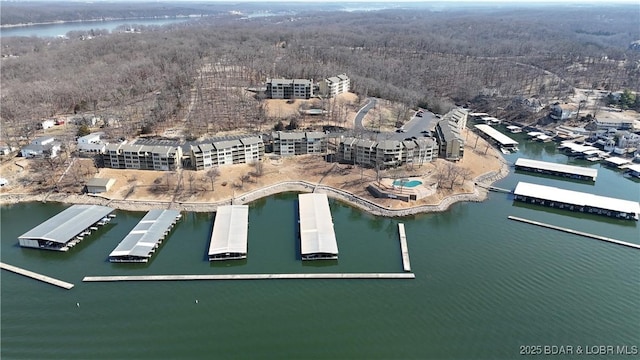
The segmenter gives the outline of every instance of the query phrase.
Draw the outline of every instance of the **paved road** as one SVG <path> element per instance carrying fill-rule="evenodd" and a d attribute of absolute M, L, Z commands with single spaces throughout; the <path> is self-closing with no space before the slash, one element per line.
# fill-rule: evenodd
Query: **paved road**
<path fill-rule="evenodd" d="M 354 124 L 354 129 L 357 131 L 364 131 L 366 130 L 362 124 L 362 121 L 367 112 L 375 106 L 377 99 L 372 97 L 368 97 L 368 103 L 363 106 L 357 113 L 355 117 Z"/>
<path fill-rule="evenodd" d="M 416 137 L 417 138 L 425 136 L 421 132 L 425 130 L 429 130 L 430 131 L 434 129 L 437 121 L 440 120 L 433 113 L 423 110 L 423 116 L 421 117 L 413 116 L 402 128 L 407 132 L 402 132 L 398 133 L 396 132 L 392 133 L 390 139 L 399 140 L 403 140 L 406 138 Z M 387 133 L 387 137 L 389 136 Z"/>

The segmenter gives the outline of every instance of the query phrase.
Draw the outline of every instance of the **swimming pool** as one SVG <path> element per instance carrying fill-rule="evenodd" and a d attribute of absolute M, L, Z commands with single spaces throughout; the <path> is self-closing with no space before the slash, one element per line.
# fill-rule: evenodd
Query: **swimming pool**
<path fill-rule="evenodd" d="M 422 181 L 416 180 L 402 179 L 398 179 L 393 181 L 393 185 L 396 186 L 400 186 L 404 187 L 409 188 L 415 187 L 422 184 Z"/>

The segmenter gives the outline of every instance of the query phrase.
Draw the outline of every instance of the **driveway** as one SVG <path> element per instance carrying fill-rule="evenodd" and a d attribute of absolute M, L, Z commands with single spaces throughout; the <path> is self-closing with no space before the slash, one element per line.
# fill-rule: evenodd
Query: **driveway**
<path fill-rule="evenodd" d="M 362 124 L 362 121 L 367 112 L 375 106 L 377 99 L 372 97 L 367 98 L 368 102 L 368 103 L 363 106 L 357 113 L 354 120 L 354 129 L 357 131 L 366 131 Z"/>

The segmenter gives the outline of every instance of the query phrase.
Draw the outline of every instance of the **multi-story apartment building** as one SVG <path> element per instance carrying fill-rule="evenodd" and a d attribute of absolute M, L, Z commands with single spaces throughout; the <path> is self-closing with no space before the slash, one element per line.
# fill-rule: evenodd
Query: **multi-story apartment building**
<path fill-rule="evenodd" d="M 126 144 L 107 144 L 103 153 L 104 166 L 117 169 L 132 169 L 170 171 L 180 168 L 182 149 L 178 146 L 154 145 Z"/>
<path fill-rule="evenodd" d="M 463 157 L 464 149 L 464 140 L 460 134 L 456 123 L 447 119 L 442 119 L 436 124 L 435 135 L 438 145 L 438 156 L 448 160 L 457 161 Z"/>
<path fill-rule="evenodd" d="M 197 145 L 192 145 L 190 149 L 190 157 L 192 166 L 197 170 L 204 170 L 212 167 L 231 164 L 250 163 L 263 160 L 264 154 L 264 141 L 259 137 L 249 137 L 234 140 L 214 141 L 210 143 L 205 143 Z"/>
<path fill-rule="evenodd" d="M 268 98 L 275 99 L 310 99 L 314 94 L 314 85 L 312 80 L 302 79 L 268 79 L 266 83 L 266 94 Z"/>
<path fill-rule="evenodd" d="M 406 163 L 417 164 L 424 164 L 432 161 L 436 152 L 436 143 L 430 138 L 423 138 L 409 141 L 389 140 L 378 142 L 370 140 L 349 137 L 342 139 L 339 145 L 337 155 L 340 161 L 372 167 L 387 167 L 398 166 Z"/>
<path fill-rule="evenodd" d="M 319 92 L 323 95 L 329 97 L 334 97 L 342 93 L 347 93 L 350 89 L 350 78 L 345 74 L 341 74 L 334 77 L 330 77 L 323 80 L 319 82 Z"/>
<path fill-rule="evenodd" d="M 327 150 L 327 138 L 325 133 L 321 132 L 281 132 L 279 131 L 272 134 L 273 142 L 273 150 L 275 154 L 283 156 L 288 156 L 310 154 L 324 154 Z"/>

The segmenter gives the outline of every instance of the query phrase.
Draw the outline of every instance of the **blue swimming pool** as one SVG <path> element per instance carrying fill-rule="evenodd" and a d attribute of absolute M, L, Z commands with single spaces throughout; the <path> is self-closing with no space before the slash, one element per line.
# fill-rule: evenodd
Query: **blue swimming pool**
<path fill-rule="evenodd" d="M 422 181 L 416 180 L 402 179 L 398 179 L 393 181 L 393 185 L 396 186 L 400 186 L 404 187 L 409 188 L 415 187 L 422 184 Z"/>

